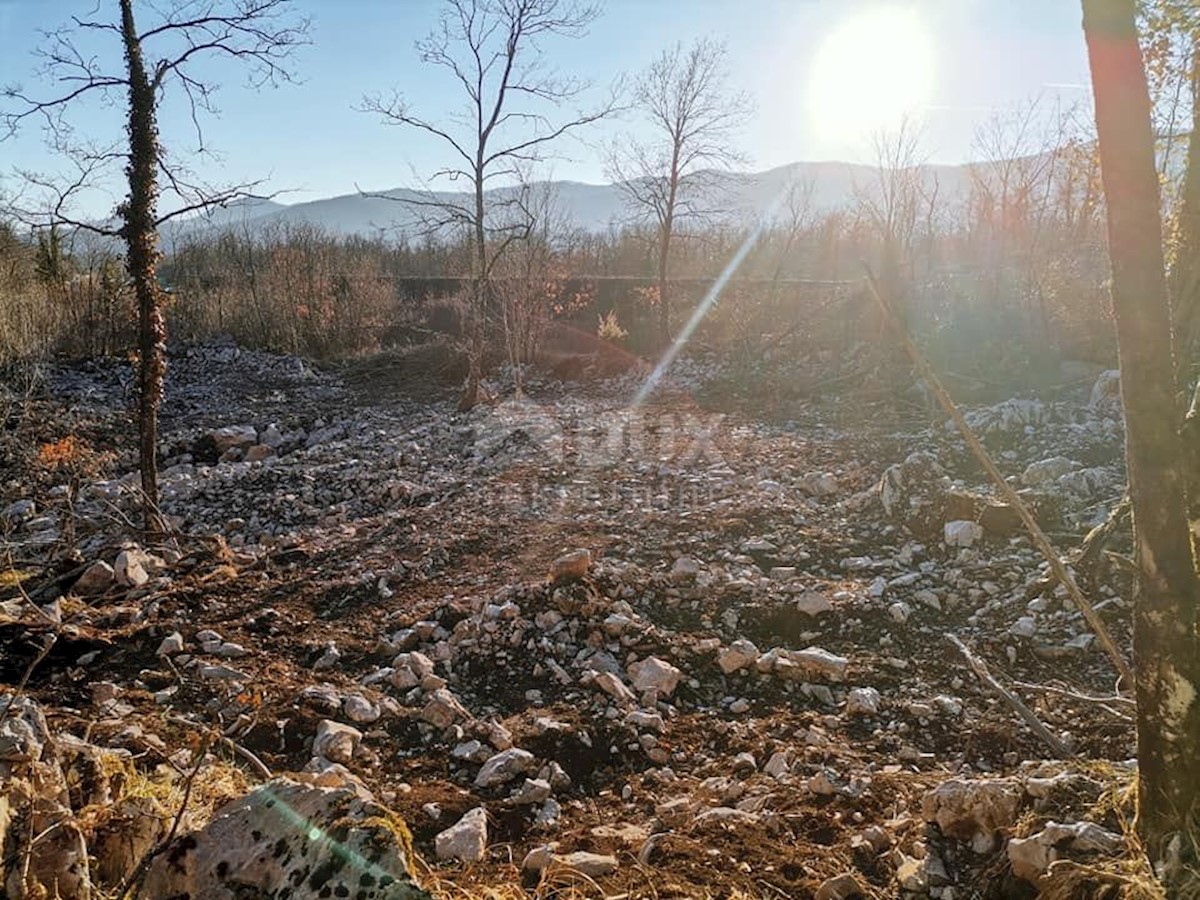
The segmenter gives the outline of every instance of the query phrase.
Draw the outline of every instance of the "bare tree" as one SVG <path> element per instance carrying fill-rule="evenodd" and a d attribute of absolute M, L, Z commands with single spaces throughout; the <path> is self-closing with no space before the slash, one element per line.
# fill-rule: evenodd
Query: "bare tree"
<path fill-rule="evenodd" d="M 935 207 L 937 187 L 924 185 L 920 151 L 921 133 L 917 123 L 905 116 L 894 131 L 880 132 L 874 136 L 873 143 L 876 163 L 870 183 L 854 185 L 857 209 L 880 241 L 881 249 L 880 283 L 892 305 L 903 318 L 907 317 L 907 301 L 905 265 L 911 266 L 914 248 L 925 210 Z"/>
<path fill-rule="evenodd" d="M 42 97 L 16 86 L 5 89 L 6 110 L 0 115 L 1 138 L 13 134 L 28 120 L 42 121 L 53 149 L 68 156 L 75 172 L 64 180 L 24 172 L 26 183 L 41 189 L 42 202 L 17 209 L 22 219 L 36 225 L 63 224 L 123 241 L 138 312 L 139 451 L 145 527 L 154 536 L 166 529 L 158 505 L 157 460 L 157 419 L 166 369 L 166 327 L 157 272 L 160 227 L 172 218 L 252 194 L 253 184 L 221 189 L 204 184 L 168 153 L 158 130 L 158 108 L 168 90 L 180 91 L 189 105 L 200 152 L 204 150 L 199 116 L 213 113 L 216 85 L 200 76 L 198 68 L 205 58 L 230 58 L 250 68 L 253 84 L 264 85 L 292 79 L 284 63 L 292 50 L 306 39 L 307 20 L 290 16 L 291 0 L 181 0 L 172 3 L 146 5 L 153 22 L 138 27 L 131 0 L 119 0 L 114 19 L 77 18 L 49 35 L 41 52 L 41 78 L 58 84 L 58 92 Z M 70 125 L 70 113 L 79 101 L 98 96 L 101 102 L 123 105 L 126 116 L 126 139 L 107 147 L 80 140 Z M 128 196 L 116 209 L 116 225 L 100 225 L 85 220 L 72 210 L 80 192 L 97 184 L 113 166 L 123 166 Z M 84 35 L 112 41 L 112 52 L 106 57 L 83 52 Z M 173 201 L 169 212 L 158 211 L 164 184 Z"/>
<path fill-rule="evenodd" d="M 701 226 L 712 222 L 721 204 L 716 194 L 719 171 L 744 163 L 744 156 L 732 147 L 732 140 L 749 117 L 752 104 L 748 95 L 729 90 L 725 44 L 710 38 L 698 39 L 686 49 L 680 43 L 665 52 L 634 80 L 633 105 L 648 123 L 648 138 L 630 137 L 614 145 L 609 155 L 608 173 L 623 191 L 636 220 L 656 226 L 659 339 L 664 345 L 671 339 L 671 302 L 668 277 L 672 243 L 682 225 Z"/>
<path fill-rule="evenodd" d="M 556 211 L 554 191 L 548 182 L 521 185 L 524 196 L 522 208 L 527 210 L 533 224 L 525 239 L 514 245 L 497 266 L 497 278 L 494 286 L 509 364 L 512 368 L 517 400 L 521 399 L 524 388 L 524 368 L 534 360 L 564 277 L 563 267 L 555 246 L 555 233 L 568 233 L 568 228 Z"/>
<path fill-rule="evenodd" d="M 527 238 L 534 224 L 520 189 L 489 197 L 484 195 L 496 180 L 519 180 L 528 168 L 544 160 L 554 142 L 609 115 L 616 106 L 611 98 L 593 108 L 561 115 L 562 108 L 581 99 L 591 85 L 547 68 L 540 48 L 543 41 L 553 37 L 580 38 L 599 13 L 596 7 L 569 0 L 445 0 L 438 27 L 416 45 L 422 61 L 445 70 L 466 95 L 465 109 L 441 123 L 417 115 L 399 93 L 364 97 L 361 109 L 381 116 L 386 122 L 436 136 L 447 148 L 452 161 L 432 175 L 431 181 L 464 179 L 471 192 L 462 200 L 432 193 L 399 199 L 420 211 L 427 231 L 463 230 L 470 246 L 472 265 L 469 300 L 469 373 L 460 406 L 467 409 L 476 403 L 482 363 L 488 287 L 495 266 L 512 243 Z"/>
<path fill-rule="evenodd" d="M 1135 0 L 1081 0 L 1094 95 L 1112 271 L 1112 297 L 1120 355 L 1121 389 L 1126 425 L 1126 455 L 1133 512 L 1136 561 L 1140 574 L 1133 618 L 1137 705 L 1138 773 L 1137 829 L 1158 874 L 1167 882 L 1168 896 L 1192 896 L 1196 889 L 1196 823 L 1200 808 L 1200 641 L 1197 636 L 1197 600 L 1200 596 L 1189 530 L 1186 466 L 1178 424 L 1171 319 L 1164 268 L 1160 203 L 1149 93 L 1135 26 Z"/>

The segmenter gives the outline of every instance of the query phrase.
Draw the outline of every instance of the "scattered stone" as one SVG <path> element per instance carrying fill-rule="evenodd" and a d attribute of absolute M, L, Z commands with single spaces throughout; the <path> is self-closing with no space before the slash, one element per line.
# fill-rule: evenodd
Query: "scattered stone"
<path fill-rule="evenodd" d="M 323 720 L 319 723 L 313 746 L 314 755 L 334 763 L 347 764 L 352 760 L 362 738 L 362 733 L 351 726 L 329 720 Z"/>
<path fill-rule="evenodd" d="M 489 758 L 480 770 L 474 781 L 475 787 L 488 788 L 507 783 L 530 769 L 536 763 L 533 754 L 517 747 L 500 752 Z"/>
<path fill-rule="evenodd" d="M 983 527 L 974 522 L 966 520 L 956 520 L 945 523 L 944 530 L 944 541 L 948 547 L 970 548 L 983 538 Z"/>
<path fill-rule="evenodd" d="M 662 697 L 670 697 L 674 692 L 682 675 L 681 671 L 671 664 L 652 656 L 631 665 L 629 671 L 632 678 L 634 687 L 641 691 L 647 691 L 652 690 Z"/>
<path fill-rule="evenodd" d="M 578 549 L 555 559 L 552 565 L 551 574 L 551 581 L 555 584 L 561 584 L 582 579 L 586 576 L 592 562 L 590 550 L 584 549 Z"/>
<path fill-rule="evenodd" d="M 458 859 L 467 862 L 477 862 L 483 859 L 486 851 L 488 837 L 486 811 L 481 807 L 477 807 L 464 814 L 456 824 L 437 834 L 435 838 L 435 852 L 439 860 Z"/>
<path fill-rule="evenodd" d="M 176 631 L 167 636 L 161 641 L 156 653 L 157 656 L 171 656 L 182 652 L 184 648 L 184 639 L 180 633 Z"/>
<path fill-rule="evenodd" d="M 848 716 L 873 716 L 878 715 L 881 696 L 878 690 L 872 687 L 856 688 L 848 692 L 845 711 Z"/>
<path fill-rule="evenodd" d="M 83 596 L 96 596 L 104 593 L 112 587 L 115 581 L 114 568 L 104 561 L 96 561 L 87 568 L 75 583 L 73 588 L 74 592 Z"/>
<path fill-rule="evenodd" d="M 723 673 L 727 675 L 751 665 L 759 656 L 759 650 L 751 641 L 740 639 L 723 648 L 718 652 L 717 663 Z"/>
<path fill-rule="evenodd" d="M 976 853 L 987 853 L 995 848 L 996 833 L 1001 829 L 1011 827 L 1016 820 L 1023 796 L 1023 789 L 1013 781 L 1000 779 L 982 780 L 950 779 L 925 794 L 922 803 L 922 810 L 925 821 L 936 823 L 943 834 L 949 837 L 970 842 Z"/>
<path fill-rule="evenodd" d="M 815 896 L 815 900 L 854 900 L 867 896 L 857 878 L 851 873 L 844 873 L 825 880 L 818 889 Z"/>

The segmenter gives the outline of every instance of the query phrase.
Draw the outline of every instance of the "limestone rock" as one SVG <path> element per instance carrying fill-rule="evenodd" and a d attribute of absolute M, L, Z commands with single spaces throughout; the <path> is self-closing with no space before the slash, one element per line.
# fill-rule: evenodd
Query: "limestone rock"
<path fill-rule="evenodd" d="M 996 832 L 1014 825 L 1024 793 L 1019 784 L 1003 779 L 978 780 L 952 779 L 944 782 L 925 794 L 922 803 L 922 810 L 925 821 L 936 823 L 945 836 L 971 842 L 976 852 L 984 853 L 994 849 Z"/>
<path fill-rule="evenodd" d="M 480 861 L 486 853 L 487 839 L 487 823 L 485 810 L 481 807 L 476 807 L 468 812 L 454 825 L 436 835 L 435 842 L 435 851 L 439 860 L 459 859 L 468 862 Z"/>
<path fill-rule="evenodd" d="M 411 836 L 403 820 L 369 798 L 358 787 L 333 775 L 312 779 L 277 778 L 221 808 L 202 830 L 178 837 L 151 865 L 139 896 L 143 900 L 165 897 L 189 897 L 210 900 L 234 900 L 248 896 L 353 897 L 365 900 L 430 900 L 414 879 Z"/>
<path fill-rule="evenodd" d="M 348 764 L 352 759 L 362 738 L 362 732 L 351 726 L 329 720 L 323 720 L 319 723 L 313 746 L 313 754 L 335 763 Z"/>
<path fill-rule="evenodd" d="M 87 568 L 75 583 L 73 589 L 75 593 L 85 596 L 95 596 L 104 593 L 111 588 L 115 580 L 115 574 L 112 566 L 103 561 L 96 561 Z"/>
<path fill-rule="evenodd" d="M 1118 855 L 1125 849 L 1125 842 L 1122 836 L 1089 822 L 1078 822 L 1068 826 L 1050 821 L 1043 830 L 1023 839 L 1017 838 L 1010 839 L 1007 846 L 1007 854 L 1015 876 L 1034 883 L 1064 851 Z"/>
<path fill-rule="evenodd" d="M 676 689 L 682 674 L 678 668 L 656 657 L 652 656 L 630 665 L 629 670 L 635 688 L 641 691 L 653 690 L 663 697 L 670 697 Z"/>
<path fill-rule="evenodd" d="M 513 748 L 493 755 L 481 768 L 474 781 L 476 787 L 486 788 L 503 784 L 530 770 L 534 764 L 535 759 L 532 753 L 518 748 Z"/>
<path fill-rule="evenodd" d="M 723 648 L 718 652 L 717 663 L 723 673 L 727 675 L 751 665 L 759 656 L 759 650 L 751 641 L 740 639 L 735 641 L 728 646 Z"/>
<path fill-rule="evenodd" d="M 974 522 L 966 520 L 956 520 L 945 523 L 944 528 L 944 541 L 948 547 L 959 547 L 964 548 L 971 547 L 983 537 L 983 527 Z"/>

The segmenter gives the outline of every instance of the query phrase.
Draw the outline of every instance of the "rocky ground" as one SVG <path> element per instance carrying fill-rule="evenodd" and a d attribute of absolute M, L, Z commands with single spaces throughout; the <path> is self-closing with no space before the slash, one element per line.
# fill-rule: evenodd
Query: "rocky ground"
<path fill-rule="evenodd" d="M 710 389 L 722 373 L 716 363 L 681 362 L 644 405 L 630 406 L 645 373 L 575 384 L 533 380 L 526 396 L 456 413 L 451 392 L 380 361 L 336 372 L 223 344 L 176 352 L 163 417 L 162 507 L 179 536 L 165 547 L 139 544 L 128 365 L 103 361 L 51 369 L 40 390 L 0 398 L 4 423 L 0 589 L 0 786 L 0 871 L 10 897 L 97 896 L 139 882 L 143 896 L 242 897 L 248 884 L 267 897 L 420 897 L 413 879 L 438 895 L 657 897 L 1024 897 L 1054 885 L 1060 896 L 1092 896 L 1096 883 L 1135 883 L 1138 866 L 1126 860 L 1133 726 L 1109 660 L 956 433 L 918 404 L 813 398 L 763 421 L 753 402 Z M 1114 375 L 1073 366 L 1058 391 L 970 409 L 968 418 L 1067 557 L 1122 496 L 1121 434 Z M 1128 654 L 1128 579 L 1101 561 L 1076 573 L 1120 647 Z M 955 635 L 1034 710 L 1052 741 L 1025 725 L 1008 702 L 979 680 L 946 635 Z"/>

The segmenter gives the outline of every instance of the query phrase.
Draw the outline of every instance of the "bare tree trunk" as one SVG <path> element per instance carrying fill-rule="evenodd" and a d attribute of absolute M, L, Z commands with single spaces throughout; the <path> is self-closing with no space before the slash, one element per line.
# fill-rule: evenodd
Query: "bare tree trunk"
<path fill-rule="evenodd" d="M 482 358 L 484 347 L 483 321 L 486 301 L 487 259 L 484 186 L 484 155 L 486 147 L 481 137 L 478 149 L 474 185 L 475 193 L 474 202 L 475 206 L 473 226 L 473 271 L 471 281 L 468 314 L 468 374 L 459 405 L 460 410 L 469 410 L 478 403 L 480 382 L 482 377 Z"/>
<path fill-rule="evenodd" d="M 659 249 L 657 264 L 657 282 L 659 309 L 658 314 L 658 336 L 661 347 L 666 348 L 670 341 L 670 298 L 668 278 L 669 255 L 672 238 L 672 224 L 668 219 L 661 227 Z"/>
<path fill-rule="evenodd" d="M 164 534 L 165 525 L 158 507 L 157 448 L 157 415 L 162 396 L 166 365 L 165 349 L 166 328 L 156 270 L 159 254 L 156 222 L 158 143 L 154 90 L 148 77 L 132 11 L 132 0 L 121 0 L 122 31 L 129 82 L 129 108 L 128 133 L 130 148 L 128 168 L 129 196 L 123 207 L 123 236 L 127 246 L 127 267 L 133 283 L 138 310 L 139 451 L 145 528 L 152 537 Z"/>
<path fill-rule="evenodd" d="M 1170 311 L 1165 281 L 1159 196 L 1147 83 L 1135 27 L 1135 0 L 1082 0 L 1096 111 L 1102 180 L 1107 200 L 1108 234 L 1126 430 L 1126 453 L 1133 512 L 1137 563 L 1141 569 L 1134 613 L 1134 647 L 1137 687 L 1138 787 L 1138 831 L 1159 874 L 1172 890 L 1195 859 L 1194 826 L 1200 793 L 1200 643 L 1195 632 L 1197 583 L 1187 517 L 1186 475 L 1177 414 Z"/>

